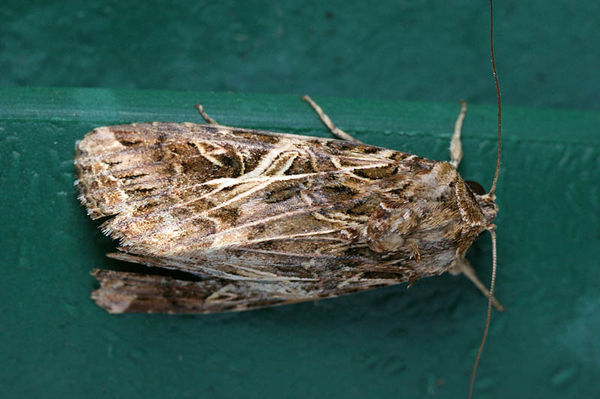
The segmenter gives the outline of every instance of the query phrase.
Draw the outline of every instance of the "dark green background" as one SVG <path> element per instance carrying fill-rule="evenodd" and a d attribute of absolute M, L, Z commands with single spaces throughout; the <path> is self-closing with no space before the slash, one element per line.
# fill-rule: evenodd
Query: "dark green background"
<path fill-rule="evenodd" d="M 82 2 L 77 0 L 49 1 L 3 0 L 0 9 L 0 86 L 66 86 L 278 93 L 304 93 L 348 97 L 386 98 L 422 101 L 454 101 L 461 97 L 480 104 L 495 102 L 489 66 L 489 6 L 487 0 L 423 0 L 335 1 L 301 0 L 139 1 L 121 0 Z M 496 41 L 498 64 L 506 103 L 511 105 L 600 109 L 600 78 L 597 72 L 600 65 L 600 2 L 593 0 L 498 0 L 496 6 Z"/>
<path fill-rule="evenodd" d="M 486 301 L 464 278 L 447 275 L 420 281 L 410 289 L 399 286 L 327 301 L 235 314 L 206 316 L 108 315 L 88 298 L 95 281 L 88 274 L 92 267 L 126 268 L 124 264 L 103 257 L 115 247 L 86 216 L 76 199 L 72 161 L 75 141 L 96 126 L 137 121 L 200 121 L 191 105 L 201 101 L 215 118 L 225 124 L 323 136 L 329 135 L 298 95 L 312 93 L 339 126 L 366 142 L 444 160 L 460 97 L 470 101 L 464 132 L 465 157 L 460 173 L 489 187 L 495 160 L 495 100 L 489 72 L 487 2 L 459 1 L 362 2 L 352 6 L 344 2 L 144 2 L 122 1 L 80 5 L 75 2 L 4 2 L 0 8 L 0 85 L 7 86 L 80 86 L 198 90 L 186 92 L 136 90 L 3 88 L 0 97 L 0 397 L 34 397 L 149 398 L 158 397 L 263 398 L 465 397 L 472 364 L 483 326 Z M 505 102 L 503 167 L 497 195 L 500 208 L 498 296 L 509 310 L 493 316 L 490 338 L 481 363 L 475 393 L 480 398 L 526 397 L 531 398 L 594 397 L 600 395 L 600 273 L 600 113 L 598 6 L 596 2 L 499 1 L 497 5 L 497 58 Z M 469 255 L 483 280 L 489 282 L 492 252 L 488 237 L 481 238 Z M 586 108 L 590 111 L 533 109 L 528 106 Z M 237 92 L 210 95 L 209 90 Z"/>

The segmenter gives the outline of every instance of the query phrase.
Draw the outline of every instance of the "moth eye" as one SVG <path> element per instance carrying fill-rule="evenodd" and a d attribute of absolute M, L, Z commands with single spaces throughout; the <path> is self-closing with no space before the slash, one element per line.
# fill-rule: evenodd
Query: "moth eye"
<path fill-rule="evenodd" d="M 474 181 L 465 181 L 465 182 L 469 188 L 474 194 L 479 195 L 483 195 L 485 194 L 485 190 L 483 188 L 480 184 Z"/>

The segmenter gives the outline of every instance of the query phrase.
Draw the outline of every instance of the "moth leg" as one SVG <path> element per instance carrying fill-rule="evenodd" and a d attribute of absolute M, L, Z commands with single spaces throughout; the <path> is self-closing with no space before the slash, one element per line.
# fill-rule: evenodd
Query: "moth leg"
<path fill-rule="evenodd" d="M 309 104 L 313 109 L 319 117 L 323 123 L 331 132 L 335 136 L 340 139 L 360 143 L 360 141 L 356 139 L 347 133 L 336 127 L 331 120 L 323 111 L 321 107 L 317 104 L 307 95 L 304 95 L 301 99 Z"/>
<path fill-rule="evenodd" d="M 475 273 L 475 271 L 469 261 L 465 258 L 461 258 L 456 260 L 449 272 L 454 275 L 463 274 L 483 293 L 486 298 L 489 297 L 489 291 L 485 285 L 479 280 Z M 498 311 L 502 312 L 505 310 L 504 308 L 495 297 L 492 297 L 492 302 Z"/>
<path fill-rule="evenodd" d="M 204 110 L 202 105 L 200 104 L 193 105 L 198 111 L 203 118 L 208 124 L 215 125 L 219 125 L 219 123 L 217 122 L 207 114 Z"/>
<path fill-rule="evenodd" d="M 455 123 L 454 130 L 450 145 L 450 156 L 451 160 L 450 163 L 456 168 L 457 168 L 463 156 L 462 146 L 461 139 L 461 131 L 464 119 L 466 114 L 467 108 L 466 102 L 464 100 L 460 100 L 461 108 L 459 115 Z"/>

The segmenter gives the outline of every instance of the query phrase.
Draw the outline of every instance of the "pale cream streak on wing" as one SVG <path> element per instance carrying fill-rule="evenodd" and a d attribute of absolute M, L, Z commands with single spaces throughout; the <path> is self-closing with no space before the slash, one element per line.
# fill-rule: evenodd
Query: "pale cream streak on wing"
<path fill-rule="evenodd" d="M 240 175 L 244 175 L 246 172 L 246 163 L 243 155 L 238 151 L 235 152 L 240 164 Z"/>
<path fill-rule="evenodd" d="M 278 146 L 274 148 L 264 155 L 258 165 L 252 170 L 248 172 L 245 176 L 252 177 L 259 176 L 263 174 L 272 164 L 277 158 L 281 154 L 289 151 L 295 149 L 295 145 L 289 143 L 284 146 Z"/>
<path fill-rule="evenodd" d="M 350 242 L 350 240 L 337 237 L 331 237 L 311 236 L 307 236 L 303 237 L 295 238 L 296 240 L 317 241 L 335 241 L 340 243 L 344 243 L 343 245 Z M 341 232 L 343 233 L 343 231 L 339 230 L 335 230 Z"/>
<path fill-rule="evenodd" d="M 199 197 L 195 197 L 187 201 L 171 205 L 174 207 L 185 206 L 196 201 L 207 198 L 219 192 L 224 189 L 234 185 L 252 182 L 262 182 L 270 180 L 277 181 L 286 181 L 321 176 L 329 174 L 340 174 L 357 170 L 368 169 L 386 166 L 390 163 L 386 163 L 355 166 L 348 166 L 344 167 L 340 165 L 338 170 L 289 175 L 273 176 L 251 176 L 250 173 L 244 175 L 236 178 L 218 178 L 192 185 L 188 185 L 175 188 L 168 186 L 162 191 L 156 194 L 148 196 L 138 200 L 131 201 L 132 206 L 138 202 L 146 203 L 150 199 L 158 197 L 164 194 L 176 192 L 176 190 L 185 190 L 203 186 L 217 186 L 214 190 Z M 114 187 L 94 191 L 99 194 L 109 191 L 113 191 Z M 99 173 L 94 175 L 102 175 L 113 176 L 113 172 Z M 369 179 L 354 175 L 353 177 L 360 180 L 369 181 Z M 163 179 L 158 179 L 155 181 L 161 181 L 170 182 L 168 177 Z M 115 178 L 120 180 L 122 178 Z"/>
<path fill-rule="evenodd" d="M 195 199 L 182 203 L 173 205 L 170 209 L 160 208 L 152 212 L 137 216 L 130 216 L 134 208 L 130 202 L 128 207 L 122 211 L 120 215 L 107 225 L 106 234 L 115 231 L 119 232 L 119 224 L 124 223 L 129 224 L 136 220 L 140 220 L 161 214 L 169 214 L 172 208 L 180 208 L 199 199 Z M 285 180 L 287 176 L 272 176 L 268 179 L 263 179 L 263 183 L 258 185 L 211 209 L 200 213 L 185 221 L 189 223 L 193 220 L 205 218 L 209 219 L 209 213 L 241 200 L 263 189 L 273 182 Z M 302 209 L 295 212 L 277 215 L 258 221 L 248 224 L 235 227 L 224 231 L 222 234 L 229 234 L 233 229 L 237 230 L 257 224 L 261 224 L 270 221 L 291 216 L 296 214 L 300 214 L 310 211 L 307 209 Z M 161 230 L 165 227 L 160 223 L 156 228 L 151 229 L 140 235 L 136 236 L 136 240 L 143 241 L 157 234 L 161 235 Z M 215 194 L 219 191 L 225 188 L 225 185 L 206 195 L 201 196 L 200 198 L 205 198 Z M 201 239 L 198 243 L 203 242 L 216 235 L 211 235 Z M 302 199 L 310 205 L 310 200 L 305 194 Z M 186 240 L 180 244 L 187 245 L 191 240 Z M 343 221 L 336 221 L 336 223 L 343 223 Z M 318 211 L 324 208 L 319 206 Z"/>
<path fill-rule="evenodd" d="M 275 171 L 271 170 L 271 168 L 267 169 L 266 173 L 268 173 L 271 175 L 280 176 L 284 174 L 291 166 L 294 160 L 298 157 L 298 153 L 296 152 L 291 152 L 290 155 L 286 161 L 283 165 L 281 165 L 279 169 L 273 173 Z"/>
<path fill-rule="evenodd" d="M 274 236 L 270 236 L 251 240 L 229 241 L 225 246 L 230 246 L 239 244 L 246 245 L 251 245 L 266 242 L 282 240 L 287 240 L 299 238 L 309 236 L 314 236 L 326 234 L 330 234 L 335 232 L 339 232 L 339 229 L 329 229 L 327 230 L 315 231 L 307 233 L 292 234 L 288 235 Z M 222 248 L 223 246 L 218 246 L 213 243 L 213 245 L 211 245 L 211 249 Z"/>
<path fill-rule="evenodd" d="M 231 186 L 254 181 L 259 182 L 255 179 L 246 181 L 242 181 L 238 179 L 230 179 L 231 181 L 223 184 L 209 192 L 198 197 L 194 197 L 187 201 L 183 201 L 172 205 L 168 208 L 160 207 L 151 212 L 147 212 L 139 216 L 132 217 L 124 213 L 121 213 L 120 218 L 115 219 L 115 227 L 121 222 L 125 222 L 128 224 L 137 220 L 146 219 L 155 215 L 164 213 L 170 209 L 183 208 L 195 202 L 214 196 L 224 189 Z M 134 203 L 140 203 L 145 204 L 149 199 L 172 193 L 172 190 L 164 190 L 162 193 L 143 198 L 138 200 L 129 202 L 131 206 L 128 208 L 131 212 L 135 208 Z M 202 218 L 207 218 L 207 212 L 201 212 L 193 219 Z M 197 188 L 205 184 L 201 183 L 195 185 L 182 187 L 181 189 Z M 156 228 L 137 238 L 143 239 L 146 236 L 153 234 L 156 230 Z M 211 208 L 211 210 L 218 209 L 216 206 L 215 208 Z"/>
<path fill-rule="evenodd" d="M 332 156 L 330 160 L 331 160 L 332 164 L 339 170 L 342 170 L 343 168 L 338 157 L 334 156 Z"/>
<path fill-rule="evenodd" d="M 316 155 L 313 151 L 312 152 L 309 146 L 306 150 L 305 150 L 309 157 L 312 170 L 317 171 L 318 171 L 318 163 Z"/>
<path fill-rule="evenodd" d="M 364 272 L 359 272 L 355 274 L 338 284 L 338 287 L 344 287 L 349 285 L 353 283 L 356 283 L 360 281 L 364 274 Z"/>
<path fill-rule="evenodd" d="M 324 221 L 336 224 L 343 223 L 345 222 L 337 219 L 329 218 L 317 212 L 313 212 L 312 215 L 315 219 Z"/>
<path fill-rule="evenodd" d="M 333 223 L 338 223 L 346 224 L 350 221 L 358 224 L 363 223 L 369 220 L 369 216 L 351 215 L 344 214 L 340 212 L 330 213 L 326 216 L 317 212 L 313 212 L 312 216 L 319 220 L 321 220 Z"/>
<path fill-rule="evenodd" d="M 210 212 L 223 208 L 229 205 L 244 199 L 245 198 L 250 196 L 256 192 L 261 191 L 272 183 L 272 181 L 267 181 L 254 187 L 241 193 L 230 199 L 206 211 L 202 212 L 201 216 L 206 215 Z"/>
<path fill-rule="evenodd" d="M 331 229 L 294 234 L 277 236 L 269 236 L 250 240 L 240 234 L 235 235 L 234 231 L 240 231 L 256 225 L 265 224 L 273 221 L 274 220 L 281 219 L 298 214 L 306 214 L 306 211 L 299 211 L 295 212 L 278 215 L 231 228 L 210 236 L 202 237 L 199 241 L 193 240 L 191 241 L 200 243 L 208 241 L 213 238 L 210 248 L 219 248 L 224 246 L 241 245 L 248 245 L 271 241 L 291 239 L 303 237 L 327 234 L 339 232 L 339 229 Z M 184 242 L 184 247 L 187 245 Z"/>
<path fill-rule="evenodd" d="M 340 220 L 348 220 L 356 222 L 365 222 L 369 220 L 370 219 L 370 215 L 353 215 L 347 214 L 340 212 L 334 212 L 329 214 L 339 219 Z"/>
<path fill-rule="evenodd" d="M 276 255 L 292 257 L 305 258 L 322 258 L 339 259 L 339 255 L 331 255 L 319 253 L 303 253 L 287 252 L 283 252 L 267 250 L 254 249 L 254 248 L 239 247 L 235 250 L 239 251 L 271 255 Z M 348 247 L 348 243 L 345 244 L 335 247 L 341 249 Z"/>
<path fill-rule="evenodd" d="M 394 154 L 398 152 L 393 150 L 387 149 L 386 149 L 377 153 L 377 156 L 383 158 L 388 159 Z"/>
<path fill-rule="evenodd" d="M 187 189 L 205 185 L 209 186 L 216 185 L 217 187 L 212 191 L 195 198 L 172 205 L 174 208 L 186 206 L 194 202 L 211 197 L 226 188 L 236 185 L 250 183 L 254 182 L 259 183 L 261 182 L 266 183 L 288 181 L 331 174 L 341 174 L 355 170 L 371 168 L 386 165 L 365 165 L 367 166 L 349 167 L 344 167 L 339 170 L 322 172 L 288 175 L 264 176 L 249 177 L 249 173 L 238 178 L 220 178 L 184 187 Z M 370 180 L 359 176 L 355 176 L 357 179 L 370 181 Z M 222 203 L 219 208 L 223 206 Z"/>
<path fill-rule="evenodd" d="M 351 278 L 338 285 L 337 287 L 351 286 L 351 288 L 353 284 L 361 283 L 365 283 L 372 287 L 378 286 L 389 285 L 394 285 L 399 284 L 399 280 L 389 279 L 376 279 L 362 278 L 362 276 L 358 276 L 360 278 L 356 279 Z"/>
<path fill-rule="evenodd" d="M 193 141 L 193 143 L 203 157 L 215 165 L 222 167 L 223 167 L 223 164 L 217 159 L 211 155 L 211 152 L 219 154 L 226 153 L 226 152 L 222 147 L 220 152 L 212 151 L 206 151 L 206 148 L 201 144 L 197 142 Z"/>
<path fill-rule="evenodd" d="M 203 186 L 217 186 L 214 190 L 199 197 L 196 197 L 188 201 L 172 205 L 175 206 L 184 206 L 201 199 L 206 198 L 215 194 L 223 189 L 237 184 L 241 184 L 251 182 L 261 182 L 269 180 L 280 181 L 286 181 L 330 174 L 338 174 L 357 170 L 387 166 L 389 162 L 384 162 L 380 164 L 374 163 L 369 165 L 351 166 L 343 167 L 339 164 L 339 170 L 326 171 L 291 175 L 273 176 L 266 176 L 262 175 L 256 176 L 249 174 L 252 172 L 236 178 L 219 178 L 206 181 L 192 185 L 173 188 L 169 186 L 164 190 L 159 193 L 131 202 L 145 202 L 149 199 L 160 196 L 162 194 L 171 193 L 176 190 L 191 189 Z M 94 174 L 94 176 L 99 175 L 104 175 L 113 176 L 116 171 L 104 172 Z M 98 193 L 115 190 L 113 188 L 108 188 L 95 191 Z M 169 178 L 158 179 L 155 181 L 169 181 Z"/>
<path fill-rule="evenodd" d="M 138 165 L 129 166 L 124 168 L 118 169 L 113 169 L 111 170 L 105 169 L 98 173 L 95 173 L 94 176 L 111 174 L 115 175 L 120 174 L 125 174 L 125 172 L 136 172 L 132 175 L 137 175 L 140 171 L 144 172 L 148 171 L 152 172 L 156 169 L 164 168 L 168 166 L 167 164 L 161 161 L 157 161 L 155 162 L 151 162 L 147 163 L 142 166 Z"/>
<path fill-rule="evenodd" d="M 201 213 L 197 217 L 205 217 L 208 212 L 218 209 L 237 201 L 241 200 L 258 191 L 264 188 L 273 182 L 282 181 L 286 181 L 314 176 L 330 174 L 332 173 L 336 174 L 350 172 L 354 170 L 375 167 L 379 165 L 371 165 L 344 167 L 337 171 L 332 171 L 292 175 L 286 176 L 261 176 L 251 177 L 247 174 L 238 178 L 220 178 L 186 187 L 198 187 L 204 185 L 211 185 L 215 184 L 219 186 L 208 193 L 192 199 L 172 205 L 172 208 L 179 208 L 215 195 L 222 190 L 230 186 L 252 182 L 263 182 L 253 188 L 244 192 L 212 209 Z M 128 217 L 125 221 L 129 223 L 137 219 L 146 218 L 165 211 L 164 209 L 159 208 L 154 211 L 137 217 Z M 135 208 L 135 203 L 148 201 L 148 197 L 137 201 L 131 201 L 126 208 L 125 215 Z M 149 231 L 140 238 L 142 239 L 147 236 L 153 234 L 156 230 Z M 171 190 L 164 190 L 165 195 Z M 369 180 L 363 179 L 358 176 L 355 177 L 361 180 Z M 387 161 L 382 165 L 388 165 Z"/>
<path fill-rule="evenodd" d="M 292 175 L 290 176 L 268 176 L 263 178 L 241 179 L 243 178 L 233 179 L 229 178 L 219 179 L 222 183 L 219 187 L 209 193 L 185 202 L 175 204 L 170 208 L 181 208 L 194 202 L 214 195 L 225 188 L 232 185 L 253 182 L 262 182 L 262 183 L 238 195 L 219 205 L 201 213 L 193 217 L 194 220 L 207 217 L 209 212 L 214 211 L 241 200 L 266 187 L 270 184 L 277 181 L 285 181 L 292 180 L 301 175 Z M 285 217 L 306 212 L 306 208 L 299 211 L 270 217 L 253 223 L 258 224 Z M 152 212 L 141 216 L 133 217 L 128 217 L 124 222 L 129 223 L 134 220 L 145 218 L 164 212 L 169 212 L 165 209 L 160 208 Z M 138 237 L 139 240 L 143 240 L 147 237 L 160 231 L 161 225 L 156 229 L 150 230 Z M 245 224 L 231 229 L 226 230 L 223 234 L 227 234 L 233 229 L 239 229 L 247 226 Z M 320 173 L 304 174 L 303 176 L 308 176 L 322 174 L 327 174 L 332 172 L 322 172 Z M 303 200 L 310 203 L 310 199 L 304 194 Z M 206 239 L 215 236 L 206 236 Z M 324 208 L 316 208 L 321 211 Z M 347 168 L 351 170 L 357 168 Z M 345 171 L 339 171 L 338 173 L 342 173 Z M 186 239 L 185 243 L 189 242 Z M 340 221 L 335 222 L 340 223 Z"/>
<path fill-rule="evenodd" d="M 246 281 L 267 282 L 290 281 L 319 281 L 319 279 L 308 278 L 296 277 L 283 277 L 283 276 L 275 278 L 263 278 L 253 277 L 239 276 L 224 272 L 219 272 L 221 271 L 214 270 L 211 274 L 224 279 L 238 281 Z"/>
<path fill-rule="evenodd" d="M 229 186 L 241 183 L 252 182 L 257 182 L 269 180 L 280 181 L 286 181 L 305 178 L 308 177 L 313 177 L 331 174 L 338 174 L 346 172 L 350 172 L 357 170 L 367 169 L 381 167 L 389 165 L 390 164 L 386 162 L 381 164 L 373 163 L 368 165 L 352 166 L 341 167 L 337 170 L 289 175 L 277 176 L 267 176 L 263 175 L 259 176 L 250 176 L 250 173 L 236 178 L 219 178 L 197 184 L 200 185 L 219 185 L 224 184 L 225 186 Z"/>
<path fill-rule="evenodd" d="M 303 202 L 307 205 L 309 206 L 313 206 L 313 202 L 309 195 L 306 192 L 302 191 L 300 193 L 300 197 Z"/>
<path fill-rule="evenodd" d="M 278 220 L 283 219 L 297 215 L 306 214 L 314 211 L 314 207 L 309 209 L 302 209 L 291 212 L 279 214 L 268 217 L 241 225 L 229 228 L 227 230 L 218 232 L 207 236 L 197 238 L 196 236 L 179 242 L 179 247 L 184 248 L 193 244 L 200 244 L 217 240 L 221 237 L 233 234 L 238 231 L 256 226 L 262 224 L 274 222 Z M 297 236 L 302 236 L 311 235 L 313 232 L 302 235 Z M 331 231 L 337 231 L 336 229 Z"/>
<path fill-rule="evenodd" d="M 191 273 L 203 273 L 207 275 L 230 280 L 243 281 L 260 281 L 265 282 L 288 281 L 318 281 L 318 279 L 302 277 L 271 277 L 276 275 L 272 273 L 259 270 L 238 265 L 230 265 L 238 269 L 242 269 L 256 276 L 242 276 L 223 271 L 216 268 L 204 265 L 212 263 L 218 266 L 221 265 L 227 266 L 228 264 L 222 261 L 222 257 L 215 257 L 215 260 L 208 258 L 197 261 L 191 260 L 189 253 L 184 257 L 168 255 L 152 255 L 149 259 L 142 256 L 131 255 L 127 253 L 117 253 L 110 257 L 116 259 L 149 265 L 153 265 L 164 268 L 183 271 Z"/>
<path fill-rule="evenodd" d="M 240 270 L 251 274 L 249 275 L 243 275 L 243 277 L 252 277 L 253 274 L 254 276 L 255 277 L 262 277 L 261 279 L 265 277 L 275 279 L 279 278 L 278 275 L 272 272 L 262 270 L 253 268 L 251 267 L 247 267 L 237 264 L 235 266 L 236 270 Z"/>
<path fill-rule="evenodd" d="M 264 278 L 250 277 L 239 276 L 216 269 L 209 266 L 204 266 L 212 260 L 208 259 L 199 262 L 191 259 L 189 255 L 183 257 L 175 256 L 168 254 L 154 254 L 147 258 L 142 255 L 140 256 L 127 253 L 116 253 L 109 257 L 125 261 L 156 266 L 169 269 L 178 270 L 194 273 L 203 273 L 212 276 L 232 280 L 255 281 L 264 281 Z M 271 279 L 272 281 L 285 280 L 302 280 L 303 278 L 292 278 Z M 312 279 L 307 280 L 312 282 Z M 256 270 L 250 270 L 256 272 Z"/>
<path fill-rule="evenodd" d="M 355 161 L 360 161 L 365 162 L 369 164 L 375 161 L 384 162 L 388 164 L 394 163 L 396 161 L 388 159 L 377 156 L 378 157 L 362 157 L 351 155 L 338 154 L 337 156 L 340 161 L 344 160 Z"/>
<path fill-rule="evenodd" d="M 260 224 L 270 221 L 295 215 L 307 212 L 302 209 L 298 211 L 281 214 L 243 225 L 230 228 L 222 232 L 207 236 L 197 240 L 192 238 L 178 243 L 178 247 L 187 245 L 191 242 L 196 242 L 201 243 L 213 238 L 221 235 L 228 234 L 233 230 L 237 230 L 242 228 Z M 208 216 L 209 212 L 219 209 L 231 203 L 244 197 L 250 195 L 254 192 L 259 191 L 271 183 L 266 181 L 261 184 L 252 188 L 229 200 L 209 210 L 199 213 L 192 218 L 188 218 L 184 222 L 190 223 L 195 220 L 202 219 L 215 220 Z M 147 218 L 152 215 L 166 214 L 170 214 L 173 207 L 165 209 L 162 208 L 151 213 L 135 217 L 127 217 L 121 221 L 128 224 L 135 220 L 139 220 Z M 160 234 L 162 229 L 164 228 L 163 224 L 158 224 L 156 228 L 148 230 L 143 234 L 138 235 L 134 238 L 138 241 L 143 241 L 156 234 Z M 109 226 L 108 231 L 112 231 L 114 226 Z"/>
<path fill-rule="evenodd" d="M 211 260 L 210 250 L 202 254 L 207 255 L 198 262 L 190 262 L 191 258 L 189 252 L 184 256 L 176 256 L 168 255 L 161 259 L 170 261 L 173 260 L 182 260 L 178 264 L 182 266 L 182 270 L 188 270 L 197 268 L 210 275 L 231 280 L 248 281 L 261 281 L 265 282 L 288 281 L 317 281 L 319 279 L 303 277 L 293 277 L 277 276 L 277 274 L 255 268 L 243 266 L 239 264 L 231 264 L 224 262 L 222 255 L 213 255 Z M 247 272 L 255 276 L 247 276 L 239 275 L 206 266 L 201 266 L 199 262 L 209 264 L 211 263 L 217 266 L 230 266 Z"/>

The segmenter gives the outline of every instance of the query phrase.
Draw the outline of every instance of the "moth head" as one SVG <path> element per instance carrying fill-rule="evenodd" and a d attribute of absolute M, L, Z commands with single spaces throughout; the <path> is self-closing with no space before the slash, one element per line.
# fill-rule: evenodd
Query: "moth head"
<path fill-rule="evenodd" d="M 477 195 L 477 201 L 482 211 L 486 221 L 487 221 L 488 227 L 493 227 L 494 220 L 498 214 L 498 207 L 494 198 L 488 194 L 483 195 Z"/>
<path fill-rule="evenodd" d="M 461 215 L 467 229 L 474 227 L 478 230 L 482 229 L 486 230 L 493 225 L 493 222 L 496 217 L 498 210 L 495 200 L 494 194 L 485 193 L 485 191 L 478 182 L 470 181 L 462 181 L 462 179 L 457 179 L 454 186 L 456 198 Z"/>
<path fill-rule="evenodd" d="M 491 225 L 498 213 L 498 208 L 495 202 L 495 195 L 492 193 L 487 195 L 483 188 L 479 183 L 475 181 L 468 180 L 464 182 L 475 197 L 478 204 L 483 213 L 488 225 Z"/>
<path fill-rule="evenodd" d="M 493 193 L 491 195 L 486 193 L 482 195 L 475 195 L 476 200 L 482 212 L 487 223 L 488 227 L 492 227 L 498 212 L 498 208 L 495 201 L 495 197 Z"/>

